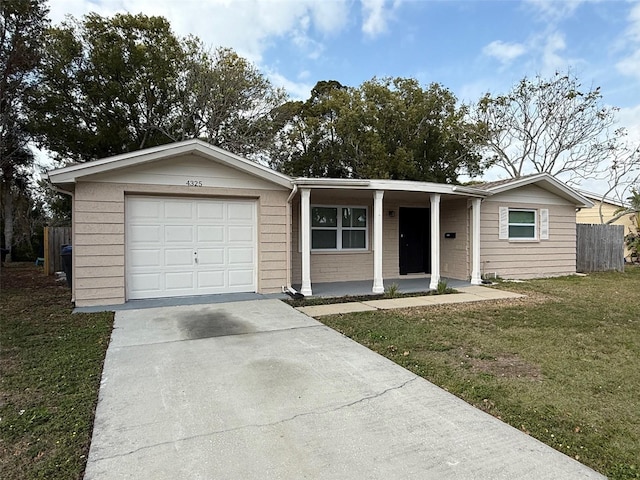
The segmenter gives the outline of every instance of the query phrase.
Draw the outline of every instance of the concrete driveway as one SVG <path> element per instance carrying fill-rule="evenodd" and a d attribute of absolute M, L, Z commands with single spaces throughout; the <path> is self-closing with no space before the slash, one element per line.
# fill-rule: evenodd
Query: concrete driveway
<path fill-rule="evenodd" d="M 561 479 L 604 478 L 592 470 L 477 409 L 277 300 L 259 300 L 203 306 L 198 305 L 118 312 L 105 363 L 94 430 L 85 479 L 377 479 Z"/>

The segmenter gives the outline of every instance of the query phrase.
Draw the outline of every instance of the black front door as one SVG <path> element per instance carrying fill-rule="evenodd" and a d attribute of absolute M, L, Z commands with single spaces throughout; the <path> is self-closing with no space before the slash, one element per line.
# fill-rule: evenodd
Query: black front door
<path fill-rule="evenodd" d="M 430 247 L 430 208 L 417 208 L 399 207 L 399 260 L 400 274 L 405 275 L 409 273 L 430 273 L 431 268 Z"/>

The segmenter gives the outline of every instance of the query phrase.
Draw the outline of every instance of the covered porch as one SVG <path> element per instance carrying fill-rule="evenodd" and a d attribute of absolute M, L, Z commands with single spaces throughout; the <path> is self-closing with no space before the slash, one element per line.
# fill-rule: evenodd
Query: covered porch
<path fill-rule="evenodd" d="M 357 294 L 382 294 L 389 285 L 395 283 L 405 292 L 436 290 L 440 281 L 445 278 L 450 286 L 459 281 L 476 285 L 481 284 L 480 252 L 480 212 L 482 199 L 487 196 L 487 192 L 468 187 L 420 182 L 385 180 L 319 179 L 296 179 L 290 202 L 292 217 L 291 248 L 292 256 L 292 286 L 306 296 L 342 296 L 350 289 Z"/>
<path fill-rule="evenodd" d="M 331 282 L 322 282 L 313 284 L 313 296 L 330 298 L 331 297 L 374 295 L 371 280 L 355 280 L 357 281 Z M 408 276 L 400 278 L 388 279 L 383 280 L 386 288 L 394 284 L 398 286 L 398 293 L 415 293 L 426 292 L 430 290 L 431 279 L 430 276 Z M 471 286 L 471 282 L 467 280 L 461 280 L 441 277 L 440 281 L 446 282 L 448 287 L 456 289 Z M 294 285 L 295 290 L 300 290 L 301 285 Z"/>

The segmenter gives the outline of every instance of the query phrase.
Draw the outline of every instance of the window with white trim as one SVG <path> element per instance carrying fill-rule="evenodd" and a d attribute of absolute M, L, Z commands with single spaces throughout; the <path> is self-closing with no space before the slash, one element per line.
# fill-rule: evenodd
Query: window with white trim
<path fill-rule="evenodd" d="M 499 207 L 499 239 L 503 240 L 522 241 L 526 241 L 549 240 L 549 210 L 543 208 L 538 210 L 534 209 L 520 208 Z"/>
<path fill-rule="evenodd" d="M 508 216 L 508 235 L 509 239 L 522 240 L 524 239 L 529 240 L 537 239 L 537 214 L 536 210 L 513 209 L 509 209 Z"/>
<path fill-rule="evenodd" d="M 368 246 L 368 230 L 367 226 L 368 212 L 367 207 L 359 206 L 318 206 L 311 206 L 311 250 L 365 250 Z"/>

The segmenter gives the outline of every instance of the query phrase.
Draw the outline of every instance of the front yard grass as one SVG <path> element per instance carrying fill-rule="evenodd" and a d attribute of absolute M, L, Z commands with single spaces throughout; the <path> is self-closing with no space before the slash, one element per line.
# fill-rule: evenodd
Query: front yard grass
<path fill-rule="evenodd" d="M 640 473 L 640 267 L 629 267 L 625 273 L 604 273 L 503 284 L 497 287 L 527 295 L 524 299 L 457 305 L 435 306 L 402 310 L 364 312 L 319 318 L 326 324 L 472 404 L 615 480 L 638 479 Z"/>
<path fill-rule="evenodd" d="M 30 264 L 9 264 L 1 270 L 0 313 L 0 477 L 4 480 L 47 479 L 79 479 L 83 475 L 90 442 L 94 415 L 103 362 L 113 323 L 113 313 L 83 314 L 72 314 L 71 296 L 69 288 L 43 275 L 42 269 Z"/>

